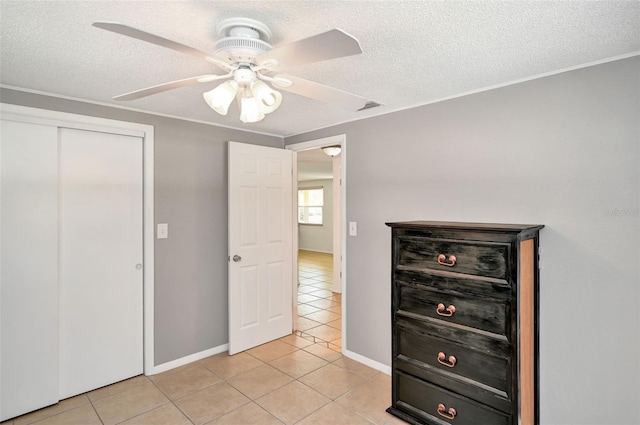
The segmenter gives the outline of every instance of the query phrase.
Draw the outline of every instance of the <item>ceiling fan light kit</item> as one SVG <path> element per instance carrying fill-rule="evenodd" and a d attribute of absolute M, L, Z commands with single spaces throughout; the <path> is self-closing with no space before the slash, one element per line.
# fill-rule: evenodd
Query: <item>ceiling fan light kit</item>
<path fill-rule="evenodd" d="M 192 84 L 211 82 L 215 80 L 229 79 L 202 95 L 208 106 L 221 115 L 226 115 L 235 96 L 240 109 L 240 120 L 245 123 L 257 122 L 276 110 L 282 104 L 282 94 L 265 83 L 269 82 L 279 89 L 356 111 L 367 105 L 368 99 L 300 78 L 283 75 L 268 76 L 282 66 L 294 66 L 363 53 L 359 44 L 354 37 L 338 29 L 332 30 L 273 49 L 268 42 L 272 35 L 271 30 L 262 22 L 246 18 L 231 18 L 221 21 L 215 29 L 221 38 L 214 44 L 213 55 L 123 24 L 107 22 L 95 22 L 93 26 L 202 58 L 225 71 L 226 75 L 208 75 L 175 81 L 139 90 L 114 97 L 115 100 L 133 100 Z"/>
<path fill-rule="evenodd" d="M 233 80 L 226 81 L 214 89 L 203 94 L 205 101 L 213 110 L 222 115 L 227 115 L 228 110 L 234 98 L 238 97 L 241 114 L 240 113 L 240 121 L 247 123 L 257 122 L 263 119 L 265 115 L 274 111 L 279 107 L 282 101 L 282 94 L 272 89 L 263 82 L 256 79 L 256 73 L 248 68 L 240 68 L 234 72 Z"/>

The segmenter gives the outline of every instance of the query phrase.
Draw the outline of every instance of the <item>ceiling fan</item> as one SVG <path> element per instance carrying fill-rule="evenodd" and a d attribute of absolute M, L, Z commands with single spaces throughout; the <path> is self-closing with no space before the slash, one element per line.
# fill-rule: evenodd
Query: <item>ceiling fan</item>
<path fill-rule="evenodd" d="M 276 88 L 354 111 L 368 108 L 372 104 L 366 98 L 304 79 L 282 74 L 270 75 L 284 68 L 363 53 L 356 38 L 339 29 L 335 29 L 275 48 L 268 44 L 272 34 L 268 26 L 261 22 L 246 18 L 231 18 L 220 21 L 215 30 L 221 38 L 215 44 L 211 54 L 182 44 L 120 23 L 110 22 L 94 22 L 93 26 L 204 59 L 224 71 L 223 75 L 202 75 L 161 84 L 117 96 L 112 99 L 120 101 L 133 100 L 185 86 L 219 80 L 227 80 L 214 89 L 203 94 L 204 100 L 215 111 L 225 116 L 234 98 L 238 100 L 240 108 L 240 120 L 246 123 L 257 122 L 263 119 L 265 115 L 276 110 L 282 102 L 282 95 L 264 82 L 270 83 Z"/>

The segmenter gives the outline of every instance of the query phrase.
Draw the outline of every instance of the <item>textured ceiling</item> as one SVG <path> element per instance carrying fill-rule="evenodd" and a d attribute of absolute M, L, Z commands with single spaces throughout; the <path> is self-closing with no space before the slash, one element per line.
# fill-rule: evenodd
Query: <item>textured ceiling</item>
<path fill-rule="evenodd" d="M 93 101 L 264 133 L 286 136 L 368 116 L 399 110 L 584 64 L 637 53 L 640 49 L 640 1 L 225 1 L 1 1 L 0 5 L 0 81 L 3 85 Z M 100 20 L 120 22 L 209 52 L 216 39 L 215 26 L 220 20 L 235 16 L 252 18 L 265 22 L 273 32 L 271 43 L 274 47 L 338 27 L 356 37 L 362 46 L 363 54 L 282 70 L 287 73 L 339 88 L 385 104 L 381 107 L 359 112 L 350 112 L 285 92 L 282 106 L 259 123 L 243 124 L 234 105 L 226 117 L 216 114 L 203 102 L 202 93 L 220 83 L 213 82 L 179 89 L 128 102 L 114 102 L 113 96 L 157 84 L 199 75 L 220 72 L 210 64 L 190 56 L 92 27 L 92 22 Z"/>

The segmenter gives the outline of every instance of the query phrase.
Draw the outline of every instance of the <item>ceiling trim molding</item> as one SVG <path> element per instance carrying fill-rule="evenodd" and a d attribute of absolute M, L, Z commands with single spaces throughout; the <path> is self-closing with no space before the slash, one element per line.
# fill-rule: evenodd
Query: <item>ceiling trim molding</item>
<path fill-rule="evenodd" d="M 640 51 L 636 51 L 625 54 L 616 56 L 556 70 L 502 83 L 464 92 L 454 95 L 404 107 L 391 110 L 383 111 L 365 117 L 347 120 L 301 132 L 282 136 L 286 138 L 302 135 L 316 131 L 334 127 L 340 125 L 368 119 L 393 113 L 416 108 L 462 97 L 530 81 L 547 77 L 584 68 L 586 68 L 633 57 L 640 56 Z"/>
<path fill-rule="evenodd" d="M 262 135 L 281 138 L 286 137 L 280 134 L 275 134 L 263 132 L 221 124 L 218 124 L 200 120 L 194 119 L 168 114 L 164 114 L 156 112 L 124 106 L 116 105 L 104 102 L 97 101 L 69 96 L 37 90 L 14 86 L 0 83 L 0 88 L 24 92 L 39 95 L 74 101 L 86 103 L 139 113 L 167 118 L 176 119 L 215 127 L 219 127 L 233 130 Z"/>

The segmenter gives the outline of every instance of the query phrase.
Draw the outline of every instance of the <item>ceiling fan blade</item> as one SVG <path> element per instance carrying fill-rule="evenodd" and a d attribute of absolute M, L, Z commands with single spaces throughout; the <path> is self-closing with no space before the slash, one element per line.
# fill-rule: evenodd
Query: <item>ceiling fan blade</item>
<path fill-rule="evenodd" d="M 216 65 L 226 69 L 231 69 L 232 67 L 230 63 L 219 57 L 165 38 L 122 24 L 113 22 L 94 22 L 92 26 L 144 41 L 163 47 L 178 51 L 187 54 L 206 60 Z"/>
<path fill-rule="evenodd" d="M 272 84 L 279 89 L 324 102 L 335 105 L 348 110 L 357 111 L 365 107 L 368 100 L 360 96 L 304 79 L 287 75 L 278 75 L 273 77 Z M 284 80 L 292 83 L 291 85 L 283 84 Z"/>
<path fill-rule="evenodd" d="M 316 62 L 358 54 L 362 53 L 358 40 L 338 28 L 329 31 L 313 36 L 276 48 L 257 57 L 258 65 L 268 60 L 276 60 L 279 64 L 273 68 L 282 69 L 288 67 Z"/>
<path fill-rule="evenodd" d="M 231 75 L 218 76 L 216 75 L 204 75 L 202 76 L 194 77 L 165 83 L 131 92 L 113 97 L 114 100 L 121 101 L 126 101 L 133 100 L 170 90 L 177 88 L 195 84 L 203 82 L 207 82 L 227 78 Z"/>

